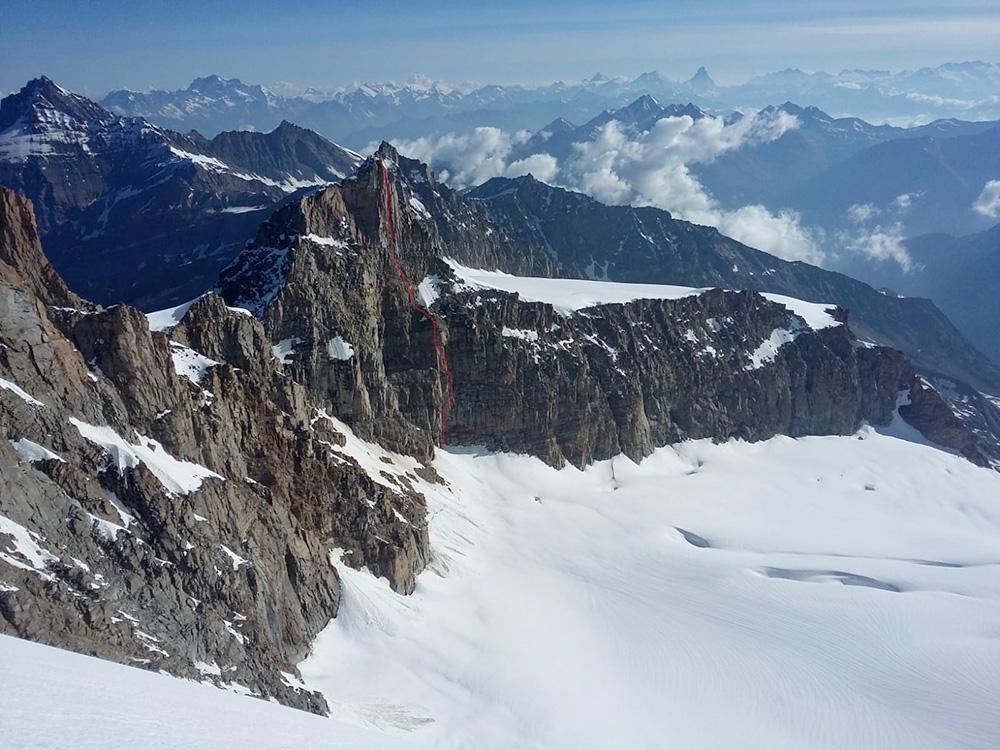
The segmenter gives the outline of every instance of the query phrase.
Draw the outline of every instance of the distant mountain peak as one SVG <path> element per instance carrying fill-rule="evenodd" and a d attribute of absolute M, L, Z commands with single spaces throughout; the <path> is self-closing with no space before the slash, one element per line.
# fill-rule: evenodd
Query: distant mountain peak
<path fill-rule="evenodd" d="M 20 121 L 22 127 L 47 132 L 62 127 L 56 122 L 42 113 L 48 111 L 57 111 L 75 121 L 83 123 L 96 120 L 101 121 L 113 117 L 108 111 L 86 98 L 73 93 L 56 84 L 45 75 L 30 81 L 19 91 L 0 100 L 0 131 L 5 131 Z"/>
<path fill-rule="evenodd" d="M 623 109 L 622 111 L 634 113 L 643 112 L 659 111 L 663 109 L 662 105 L 651 95 L 647 94 L 640 97 Z"/>
<path fill-rule="evenodd" d="M 211 75 L 194 79 L 187 89 L 190 91 L 200 91 L 204 92 L 207 89 L 218 89 L 240 87 L 245 86 L 239 78 L 225 79 L 215 74 Z"/>
<path fill-rule="evenodd" d="M 700 66 L 692 78 L 687 81 L 688 85 L 697 90 L 704 90 L 716 88 L 716 84 L 709 74 L 704 66 Z"/>
<path fill-rule="evenodd" d="M 660 73 L 654 70 L 653 71 L 649 71 L 642 74 L 635 79 L 634 83 L 638 84 L 659 83 L 664 80 Z"/>
<path fill-rule="evenodd" d="M 540 130 L 539 133 L 546 133 L 551 135 L 559 133 L 569 132 L 575 129 L 574 125 L 563 117 L 558 117 Z"/>

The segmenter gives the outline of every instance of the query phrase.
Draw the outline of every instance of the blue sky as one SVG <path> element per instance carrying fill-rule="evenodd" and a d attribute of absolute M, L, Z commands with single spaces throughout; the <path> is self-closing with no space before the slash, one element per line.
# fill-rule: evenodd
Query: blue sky
<path fill-rule="evenodd" d="M 280 81 L 323 87 L 378 80 L 406 81 L 417 73 L 455 83 L 466 81 L 536 83 L 587 78 L 596 72 L 633 76 L 653 69 L 675 79 L 688 79 L 701 64 L 721 83 L 741 83 L 753 75 L 791 67 L 836 72 L 845 68 L 875 68 L 895 71 L 956 61 L 1000 59 L 1000 1 L 978 0 L 948 4 L 924 0 L 814 3 L 786 0 L 755 2 L 677 0 L 672 2 L 565 0 L 509 0 L 505 3 L 381 0 L 350 2 L 138 0 L 40 0 L 4 3 L 0 28 L 0 92 L 18 90 L 28 79 L 44 74 L 70 89 L 98 98 L 111 89 L 184 88 L 193 78 L 214 73 L 268 86 Z"/>

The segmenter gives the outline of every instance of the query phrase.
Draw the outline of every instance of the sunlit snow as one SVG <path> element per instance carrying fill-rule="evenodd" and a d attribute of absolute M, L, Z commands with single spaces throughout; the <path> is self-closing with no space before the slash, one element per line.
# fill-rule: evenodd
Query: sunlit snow
<path fill-rule="evenodd" d="M 882 431 L 866 427 L 851 437 L 777 438 L 761 443 L 695 441 L 660 449 L 639 464 L 621 457 L 585 469 L 554 469 L 532 458 L 465 449 L 438 452 L 434 465 L 448 484 L 415 483 L 428 499 L 433 558 L 411 597 L 394 594 L 384 580 L 337 563 L 344 589 L 340 614 L 322 633 L 301 669 L 307 686 L 325 691 L 333 719 L 321 719 L 209 688 L 0 638 L 0 728 L 8 747 L 301 747 L 594 750 L 606 748 L 904 750 L 1000 747 L 1000 630 L 1000 475 L 924 444 L 913 430 L 897 423 Z M 345 452 L 372 469 L 411 470 L 416 463 L 365 443 L 346 431 Z"/>
<path fill-rule="evenodd" d="M 140 463 L 144 464 L 169 493 L 185 495 L 200 488 L 204 480 L 208 478 L 223 479 L 218 474 L 196 463 L 179 460 L 168 454 L 161 444 L 150 438 L 139 435 L 140 442 L 136 444 L 128 442 L 110 427 L 92 425 L 72 417 L 70 421 L 84 438 L 102 447 L 110 454 L 118 469 L 135 468 Z"/>
<path fill-rule="evenodd" d="M 1000 717 L 995 710 L 1000 673 L 1000 475 L 941 451 L 864 428 L 856 436 L 773 440 L 758 444 L 693 442 L 661 449 L 638 465 L 622 457 L 588 468 L 555 470 L 532 458 L 457 450 L 438 454 L 435 466 L 451 485 L 448 489 L 427 487 L 435 558 L 411 597 L 398 596 L 384 581 L 340 565 L 344 589 L 341 614 L 318 639 L 312 656 L 301 667 L 308 685 L 324 689 L 336 718 L 394 733 L 408 731 L 413 747 L 440 748 L 859 748 L 994 748 L 1000 746 Z"/>
<path fill-rule="evenodd" d="M 710 289 L 668 285 L 600 281 L 569 279 L 556 279 L 512 276 L 503 272 L 469 268 L 451 259 L 446 260 L 465 285 L 477 289 L 496 289 L 518 294 L 523 300 L 551 304 L 561 316 L 568 317 L 581 310 L 603 304 L 620 304 L 642 299 L 676 299 L 703 294 Z M 774 302 L 782 304 L 805 321 L 814 330 L 839 324 L 827 311 L 834 305 L 807 302 L 777 294 L 765 293 L 761 295 Z"/>

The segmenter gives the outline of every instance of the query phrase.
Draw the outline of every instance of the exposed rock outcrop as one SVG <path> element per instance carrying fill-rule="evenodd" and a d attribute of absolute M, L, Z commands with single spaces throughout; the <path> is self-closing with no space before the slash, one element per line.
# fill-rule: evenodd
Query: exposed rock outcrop
<path fill-rule="evenodd" d="M 282 373 L 258 320 L 210 295 L 192 304 L 168 334 L 152 330 L 145 315 L 125 305 L 100 311 L 70 295 L 41 255 L 28 202 L 0 189 L 0 499 L 0 630 L 115 660 L 218 683 L 314 711 L 325 711 L 323 698 L 295 686 L 295 664 L 305 656 L 312 640 L 337 612 L 341 587 L 330 554 L 339 549 L 345 562 L 387 577 L 396 590 L 409 592 L 428 555 L 424 501 L 413 489 L 419 482 L 415 462 L 372 472 L 352 458 L 347 430 L 313 407 L 304 388 Z"/>
<path fill-rule="evenodd" d="M 858 346 L 844 323 L 813 331 L 787 308 L 756 293 L 713 291 L 676 300 L 641 301 L 596 307 L 565 317 L 548 304 L 528 302 L 498 290 L 469 289 L 442 258 L 449 256 L 487 266 L 495 262 L 529 273 L 552 273 L 555 253 L 540 252 L 534 239 L 515 239 L 483 209 L 438 185 L 431 171 L 384 144 L 353 178 L 276 212 L 236 264 L 224 272 L 220 291 L 233 304 L 247 307 L 261 317 L 270 341 L 281 347 L 293 377 L 305 385 L 311 397 L 365 435 L 425 458 L 438 436 L 437 424 L 450 392 L 448 378 L 434 347 L 432 324 L 409 305 L 403 279 L 392 261 L 388 230 L 391 217 L 400 264 L 419 303 L 431 310 L 454 377 L 454 402 L 445 419 L 447 441 L 531 453 L 557 465 L 567 460 L 579 465 L 624 452 L 636 459 L 671 441 L 699 437 L 762 439 L 778 434 L 846 434 L 864 422 L 883 423 L 891 418 L 898 392 L 914 384 L 914 371 L 897 350 Z M 785 332 L 775 356 L 761 360 L 754 354 L 778 332 Z M 388 200 L 382 163 L 390 174 Z M 847 310 L 834 311 L 845 324 Z"/>

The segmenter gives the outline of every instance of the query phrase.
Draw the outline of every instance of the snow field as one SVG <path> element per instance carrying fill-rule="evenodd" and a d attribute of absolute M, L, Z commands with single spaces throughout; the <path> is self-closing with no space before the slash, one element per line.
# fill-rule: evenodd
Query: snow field
<path fill-rule="evenodd" d="M 190 682 L 0 635 L 0 735 L 5 750 L 131 750 L 138 747 L 144 750 L 219 750 L 228 748 L 290 750 L 342 748 L 353 750 L 393 750 L 407 746 L 386 736 L 285 707 L 223 691 L 211 685 Z"/>
<path fill-rule="evenodd" d="M 437 557 L 411 597 L 398 597 L 381 581 L 341 565 L 345 592 L 341 614 L 319 637 L 312 655 L 301 667 L 307 683 L 325 691 L 336 717 L 396 734 L 407 730 L 415 747 L 452 748 L 992 748 L 1000 746 L 1000 717 L 994 709 L 1000 674 L 1000 476 L 940 451 L 866 429 L 852 437 L 771 440 L 760 444 L 695 442 L 662 449 L 637 466 L 623 457 L 581 471 L 553 469 L 526 457 L 454 452 L 440 453 L 435 465 L 451 486 L 431 494 L 431 537 Z"/>
<path fill-rule="evenodd" d="M 0 636 L 0 735 L 10 748 L 242 747 L 329 748 L 714 748 L 906 750 L 1000 747 L 1000 626 L 1000 475 L 920 442 L 902 425 L 883 430 L 864 428 L 856 436 L 773 440 L 757 443 L 696 441 L 661 449 L 637 465 L 622 456 L 582 470 L 553 469 L 532 458 L 458 449 L 439 453 L 434 464 L 447 485 L 419 484 L 428 497 L 434 558 L 411 597 L 394 594 L 385 581 L 338 563 L 343 585 L 342 612 L 322 633 L 301 669 L 306 685 L 325 691 L 333 718 L 324 719 L 191 683 Z M 414 462 L 366 444 L 348 432 L 344 451 L 368 468 L 410 473 Z M 13 534 L 21 555 L 32 540 Z"/>

